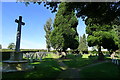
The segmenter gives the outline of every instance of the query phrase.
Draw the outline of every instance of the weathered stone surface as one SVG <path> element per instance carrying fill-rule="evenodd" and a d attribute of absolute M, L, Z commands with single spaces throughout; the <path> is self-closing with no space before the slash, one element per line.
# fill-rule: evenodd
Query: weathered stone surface
<path fill-rule="evenodd" d="M 2 72 L 10 72 L 23 71 L 29 70 L 34 68 L 34 66 L 29 65 L 27 61 L 3 61 L 3 63 L 2 67 L 3 65 Z"/>

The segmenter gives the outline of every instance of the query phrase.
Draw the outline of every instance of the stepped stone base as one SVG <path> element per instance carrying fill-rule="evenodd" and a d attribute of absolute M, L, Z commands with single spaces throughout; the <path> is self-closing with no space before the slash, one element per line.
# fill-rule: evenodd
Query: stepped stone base
<path fill-rule="evenodd" d="M 11 72 L 24 71 L 29 70 L 34 68 L 34 66 L 29 65 L 27 61 L 23 60 L 19 61 L 12 61 L 8 60 L 10 61 L 3 61 L 2 68 L 2 72 Z"/>

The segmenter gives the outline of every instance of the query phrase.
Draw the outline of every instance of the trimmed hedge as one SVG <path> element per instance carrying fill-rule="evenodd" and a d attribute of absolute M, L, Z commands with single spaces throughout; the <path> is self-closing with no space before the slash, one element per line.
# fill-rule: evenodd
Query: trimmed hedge
<path fill-rule="evenodd" d="M 12 52 L 2 52 L 2 60 L 9 60 L 10 58 L 10 53 Z"/>

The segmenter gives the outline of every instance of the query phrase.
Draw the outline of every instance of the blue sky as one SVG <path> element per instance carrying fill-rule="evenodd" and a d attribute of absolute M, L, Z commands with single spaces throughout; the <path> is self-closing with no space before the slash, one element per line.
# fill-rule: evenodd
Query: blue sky
<path fill-rule="evenodd" d="M 22 26 L 21 44 L 21 48 L 24 49 L 46 49 L 45 35 L 44 26 L 46 22 L 49 18 L 52 18 L 53 21 L 55 17 L 55 13 L 51 13 L 51 11 L 47 9 L 42 5 L 44 4 L 39 5 L 33 4 L 31 3 L 27 8 L 24 3 L 8 2 L 3 2 L 2 5 L 2 46 L 3 48 L 7 48 L 8 44 L 12 42 L 16 43 L 16 34 L 18 25 L 19 24 L 15 23 L 15 19 L 18 19 L 19 16 L 22 16 L 23 18 L 23 22 L 25 22 L 25 26 Z M 81 35 L 85 33 L 85 26 L 84 22 L 80 19 L 79 20 L 79 24 L 77 28 L 77 30 L 80 36 Z"/>

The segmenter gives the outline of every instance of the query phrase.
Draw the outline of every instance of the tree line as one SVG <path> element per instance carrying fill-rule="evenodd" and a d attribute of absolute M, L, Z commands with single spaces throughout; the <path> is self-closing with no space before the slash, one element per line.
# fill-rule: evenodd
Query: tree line
<path fill-rule="evenodd" d="M 48 51 L 50 50 L 50 47 L 52 47 L 57 50 L 60 51 L 65 51 L 69 48 L 75 50 L 81 49 L 83 48 L 78 48 L 82 45 L 88 44 L 88 46 L 93 46 L 91 47 L 97 46 L 98 50 L 99 58 L 100 60 L 103 59 L 103 54 L 101 51 L 101 47 L 105 48 L 106 50 L 107 48 L 110 53 L 119 49 L 120 49 L 120 1 L 116 1 L 118 2 L 111 2 L 101 3 L 95 2 L 97 3 L 89 2 L 76 2 L 44 2 L 44 5 L 46 8 L 51 10 L 51 12 L 55 12 L 56 14 L 55 21 L 54 19 L 53 27 L 48 29 L 44 28 L 46 32 L 46 40 Z M 87 39 L 87 43 L 84 44 L 85 40 L 84 39 L 83 41 L 84 37 L 79 39 L 79 37 L 76 28 L 78 24 L 78 22 L 77 18 L 82 18 L 86 25 L 86 34 L 88 34 Z M 40 6 L 41 2 L 34 2 L 36 4 L 38 3 Z M 27 2 L 25 4 L 27 5 L 31 3 Z M 51 22 L 47 24 L 51 26 Z M 81 43 L 81 44 L 78 43 L 82 42 Z M 87 50 L 86 48 L 85 50 Z"/>
<path fill-rule="evenodd" d="M 120 49 L 120 30 L 120 17 L 118 13 L 120 8 L 119 6 L 119 2 L 113 3 L 103 3 L 106 5 L 95 3 L 72 3 L 63 2 L 65 3 L 60 3 L 56 15 L 53 25 L 53 31 L 52 29 L 50 36 L 49 34 L 49 39 L 52 47 L 57 50 L 64 51 L 65 51 L 69 48 L 75 50 L 88 51 L 88 47 L 92 47 L 96 46 L 98 49 L 99 58 L 97 59 L 101 60 L 105 57 L 104 56 L 101 50 L 101 47 L 108 50 L 111 53 L 119 49 Z M 84 37 L 80 37 L 80 43 L 79 41 L 78 32 L 77 34 L 76 28 L 78 24 L 78 20 L 76 19 L 79 17 L 83 17 L 81 18 L 85 21 L 86 27 L 86 34 L 88 34 L 87 38 L 87 42 L 86 43 L 85 35 L 82 36 Z M 117 14 L 113 16 L 114 15 L 109 16 L 108 13 L 111 12 Z M 109 8 L 110 9 L 109 12 L 104 12 L 106 13 L 102 12 L 105 11 Z M 82 12 L 75 9 L 79 9 L 84 10 Z M 95 8 L 96 12 L 97 11 L 98 11 L 97 13 L 93 13 Z M 79 4 L 78 8 L 77 5 L 75 8 L 75 4 Z M 86 6 L 86 8 L 85 9 L 82 5 Z M 69 5 L 74 4 L 72 7 Z M 84 8 L 83 9 L 81 8 L 80 7 L 80 6 Z M 97 7 L 99 10 L 96 10 Z M 78 11 L 76 14 L 75 11 Z M 73 7 L 74 5 L 74 9 Z M 96 7 L 94 7 L 95 5 Z M 110 7 L 111 5 L 111 9 Z M 81 12 L 81 16 L 80 14 Z M 91 9 L 92 8 L 94 9 Z M 90 11 L 92 12 L 89 12 Z M 102 15 L 103 14 L 105 15 Z M 88 43 L 88 46 L 87 45 Z"/>

